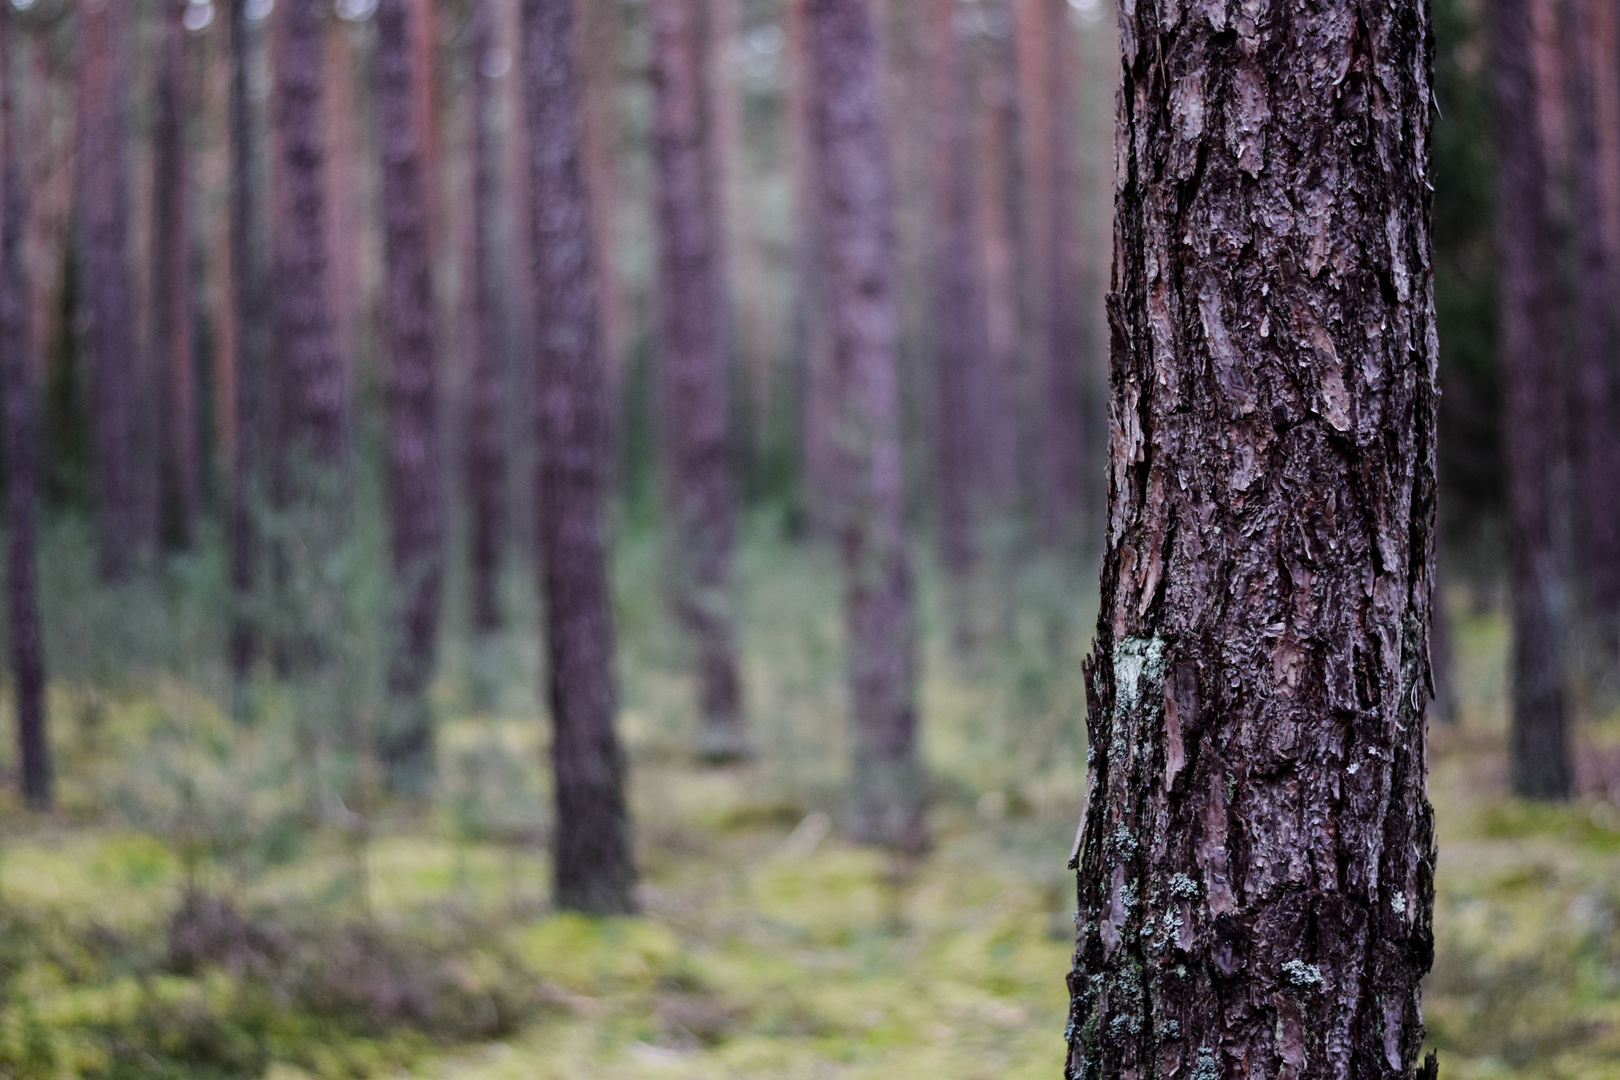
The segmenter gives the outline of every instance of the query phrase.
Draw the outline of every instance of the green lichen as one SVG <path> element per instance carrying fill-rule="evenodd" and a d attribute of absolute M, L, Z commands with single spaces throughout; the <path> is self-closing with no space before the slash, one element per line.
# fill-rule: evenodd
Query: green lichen
<path fill-rule="evenodd" d="M 1323 983 L 1323 978 L 1320 968 L 1296 959 L 1285 962 L 1282 966 L 1282 972 L 1295 987 L 1320 988 Z"/>

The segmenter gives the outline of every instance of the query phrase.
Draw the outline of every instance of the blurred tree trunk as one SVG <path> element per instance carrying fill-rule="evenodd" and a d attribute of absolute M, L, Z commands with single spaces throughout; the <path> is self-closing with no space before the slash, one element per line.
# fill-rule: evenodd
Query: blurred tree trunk
<path fill-rule="evenodd" d="M 1577 497 L 1574 501 L 1581 579 L 1585 587 L 1584 606 L 1596 642 L 1600 667 L 1608 671 L 1620 658 L 1620 429 L 1616 422 L 1616 329 L 1613 306 L 1619 300 L 1610 227 L 1616 197 L 1612 141 L 1603 137 L 1602 122 L 1614 122 L 1615 66 L 1620 62 L 1614 32 L 1613 0 L 1572 0 L 1565 71 L 1569 73 L 1575 194 L 1576 287 L 1575 390 Z"/>
<path fill-rule="evenodd" d="M 258 216 L 257 143 L 249 85 L 252 45 L 245 12 L 248 0 L 225 0 L 230 59 L 229 121 L 230 139 L 230 199 L 229 216 L 231 297 L 230 382 L 231 435 L 226 441 L 228 464 L 226 519 L 228 572 L 233 602 L 228 645 L 229 664 L 235 686 L 241 689 L 250 675 L 258 653 L 258 622 L 254 599 L 258 576 L 260 474 L 259 463 L 265 393 L 263 278 Z"/>
<path fill-rule="evenodd" d="M 443 496 L 441 488 L 430 213 L 423 154 L 423 136 L 428 129 L 418 84 L 429 74 L 415 66 L 410 23 L 414 10 L 409 0 L 380 0 L 376 13 L 375 85 L 374 90 L 385 252 L 387 483 L 394 599 L 386 713 L 376 742 L 388 790 L 419 798 L 431 792 L 433 778 L 433 725 L 427 691 L 435 670 L 443 586 Z"/>
<path fill-rule="evenodd" d="M 699 755 L 711 761 L 735 760 L 748 754 L 737 670 L 731 586 L 735 501 L 728 428 L 729 415 L 722 240 L 716 191 L 715 110 L 707 73 L 702 0 L 653 0 L 651 5 L 654 69 L 654 172 L 658 242 L 658 331 L 656 349 L 665 476 L 671 523 L 668 558 L 673 615 L 695 652 L 700 708 Z"/>
<path fill-rule="evenodd" d="M 912 585 L 903 512 L 904 493 L 899 440 L 898 317 L 896 309 L 894 191 L 884 120 L 882 64 L 869 0 L 806 0 L 810 86 L 810 129 L 821 226 L 822 281 L 829 315 L 838 438 L 832 444 L 839 475 L 836 532 L 845 565 L 849 695 L 855 750 L 852 831 L 860 840 L 911 850 L 926 848 L 925 779 L 917 748 L 915 630 Z"/>
<path fill-rule="evenodd" d="M 328 271 L 334 347 L 350 379 L 356 378 L 361 357 L 372 358 L 373 314 L 370 307 L 376 292 L 367 288 L 368 272 L 374 265 L 375 223 L 381 212 L 376 199 L 369 199 L 371 148 L 366 137 L 366 92 L 361 68 L 367 58 L 355 39 L 359 28 L 344 19 L 323 16 L 323 116 L 326 159 L 322 172 L 329 218 L 328 241 Z"/>
<path fill-rule="evenodd" d="M 506 516 L 506 426 L 503 403 L 506 392 L 503 365 L 503 339 L 496 283 L 499 277 L 494 239 L 499 197 L 498 175 L 500 147 L 494 110 L 496 87 L 491 65 L 499 40 L 497 0 L 476 0 L 472 26 L 472 224 L 471 302 L 473 351 L 465 406 L 463 460 L 468 500 L 474 631 L 482 636 L 499 630 L 503 622 L 499 594 L 499 575 Z"/>
<path fill-rule="evenodd" d="M 1573 783 L 1563 658 L 1565 589 L 1554 547 L 1553 481 L 1562 426 L 1558 376 L 1549 309 L 1553 267 L 1546 198 L 1547 175 L 1539 121 L 1537 82 L 1532 50 L 1532 22 L 1528 0 L 1490 0 L 1486 8 L 1496 95 L 1499 348 L 1504 406 L 1502 436 L 1507 480 L 1509 568 L 1512 613 L 1511 706 L 1513 788 L 1522 797 L 1568 799 Z"/>
<path fill-rule="evenodd" d="M 603 515 L 608 479 L 608 417 L 597 320 L 590 208 L 583 158 L 583 121 L 570 0 L 522 0 L 522 62 L 529 151 L 537 326 L 536 353 L 538 466 L 536 480 L 538 559 L 543 578 L 556 807 L 553 872 L 557 907 L 599 913 L 632 912 L 635 880 L 624 786 L 624 757 L 615 733 L 614 634 Z"/>
<path fill-rule="evenodd" d="M 160 479 L 159 528 L 164 547 L 186 549 L 192 544 L 199 497 L 196 386 L 192 340 L 192 296 L 190 287 L 191 213 L 185 126 L 189 114 L 187 32 L 183 22 L 189 0 L 164 0 L 161 7 L 154 108 L 150 313 L 148 323 L 151 359 L 162 389 L 157 396 Z"/>
<path fill-rule="evenodd" d="M 611 431 L 617 432 L 632 326 L 631 306 L 618 261 L 620 238 L 616 219 L 622 195 L 620 179 L 624 28 L 623 0 L 576 0 L 576 22 L 579 28 L 583 79 L 584 143 L 586 177 L 591 195 L 592 230 L 602 352 L 606 375 Z"/>
<path fill-rule="evenodd" d="M 22 796 L 29 809 L 48 810 L 53 804 L 53 773 L 46 728 L 45 676 L 36 569 L 39 440 L 37 366 L 29 284 L 24 261 L 24 244 L 28 214 L 25 169 L 17 130 L 11 3 L 0 4 L 0 397 L 3 401 L 7 503 L 9 623 Z"/>
<path fill-rule="evenodd" d="M 930 293 L 932 317 L 930 331 L 934 393 L 934 500 L 937 509 L 941 558 L 948 575 L 959 582 L 969 574 L 976 557 L 975 512 L 985 490 L 986 418 L 996 410 L 983 396 L 990 349 L 981 258 L 975 227 L 975 166 L 968 54 L 956 23 L 960 0 L 928 0 L 928 76 L 932 128 Z M 952 618 L 960 625 L 965 612 L 958 610 Z"/>
<path fill-rule="evenodd" d="M 1074 137 L 1077 128 L 1077 58 L 1075 36 L 1066 0 L 1041 0 L 1044 12 L 1046 153 L 1045 163 L 1050 172 L 1044 183 L 1051 200 L 1043 247 L 1047 300 L 1044 306 L 1047 340 L 1042 394 L 1041 483 L 1041 520 L 1046 542 L 1057 545 L 1076 536 L 1087 488 L 1084 425 L 1085 389 L 1085 339 L 1079 265 L 1082 241 L 1079 225 L 1080 191 Z"/>
<path fill-rule="evenodd" d="M 115 583 L 129 578 L 143 544 L 138 530 L 135 427 L 139 368 L 136 357 L 129 259 L 129 155 L 126 110 L 130 96 L 126 47 L 129 24 L 124 2 L 81 5 L 77 28 L 78 66 L 76 143 L 80 274 L 84 317 L 82 333 L 91 384 L 93 438 L 93 493 L 96 517 L 98 571 L 103 582 Z"/>
<path fill-rule="evenodd" d="M 1113 283 L 1109 521 L 1095 649 L 1088 661 L 1089 796 L 1075 855 L 1080 877 L 1066 1077 L 1435 1077 L 1435 1059 L 1422 1063 L 1419 982 L 1432 960 L 1434 821 L 1425 793 L 1425 721 L 1436 483 L 1437 355 L 1430 260 L 1428 4 L 1365 5 L 1353 0 L 1272 8 L 1268 20 L 1211 21 L 1168 0 L 1146 0 L 1122 15 Z"/>

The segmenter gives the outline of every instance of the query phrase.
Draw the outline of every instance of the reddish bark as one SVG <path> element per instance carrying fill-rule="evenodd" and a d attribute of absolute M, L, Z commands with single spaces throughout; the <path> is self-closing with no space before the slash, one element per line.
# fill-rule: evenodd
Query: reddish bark
<path fill-rule="evenodd" d="M 914 602 L 903 510 L 904 492 L 899 440 L 898 317 L 896 310 L 894 192 L 884 121 L 882 67 L 872 14 L 866 0 L 807 0 L 805 11 L 810 78 L 810 131 L 821 227 L 822 278 L 831 332 L 830 358 L 839 438 L 833 445 L 841 496 L 834 523 L 846 574 L 845 621 L 850 710 L 855 749 L 852 831 L 860 840 L 914 850 L 926 847 L 925 781 L 917 746 Z"/>
<path fill-rule="evenodd" d="M 48 810 L 53 802 L 53 772 L 46 728 L 45 675 L 36 572 L 39 436 L 37 368 L 28 281 L 24 263 L 24 242 L 28 213 L 25 175 L 16 128 L 12 28 L 13 12 L 10 3 L 0 5 L 0 396 L 3 400 L 7 500 L 9 629 L 22 797 L 31 810 Z"/>
<path fill-rule="evenodd" d="M 465 401 L 463 460 L 466 489 L 468 495 L 474 631 L 484 635 L 498 630 L 503 623 L 499 595 L 500 559 L 507 512 L 505 494 L 507 464 L 500 312 L 496 284 L 500 275 L 494 242 L 499 196 L 498 174 L 500 149 L 494 110 L 495 87 L 491 59 L 499 39 L 496 0 L 477 0 L 472 27 L 473 84 L 471 225 L 472 251 L 470 283 L 473 351 Z"/>
<path fill-rule="evenodd" d="M 396 794 L 422 796 L 430 793 L 433 779 L 433 726 L 427 690 L 435 670 L 443 583 L 443 497 L 441 489 L 435 357 L 434 296 L 429 232 L 430 208 L 421 146 L 428 125 L 419 114 L 424 99 L 418 88 L 427 73 L 415 68 L 411 43 L 409 0 L 380 0 L 377 8 L 374 101 L 379 152 L 385 260 L 384 322 L 386 347 L 387 485 L 394 598 L 393 629 L 388 677 L 389 704 L 376 744 L 387 787 Z"/>
<path fill-rule="evenodd" d="M 575 0 L 583 90 L 585 168 L 589 189 L 592 193 L 591 211 L 602 354 L 605 365 L 611 421 L 615 430 L 632 329 L 631 303 L 618 263 L 619 232 L 617 214 L 621 199 L 620 150 L 623 79 L 624 15 L 622 3 L 593 0 Z"/>
<path fill-rule="evenodd" d="M 731 580 L 735 501 L 730 455 L 723 263 L 715 193 L 714 106 L 705 74 L 702 23 L 693 0 L 654 0 L 650 6 L 655 77 L 654 162 L 658 241 L 658 329 L 656 353 L 667 493 L 671 523 L 668 557 L 672 612 L 695 652 L 699 692 L 699 754 L 709 760 L 731 760 L 747 754 L 737 667 Z"/>
<path fill-rule="evenodd" d="M 118 0 L 81 5 L 77 30 L 78 68 L 76 141 L 79 242 L 84 321 L 82 333 L 91 384 L 93 439 L 93 488 L 96 518 L 98 569 L 103 582 L 119 582 L 130 576 L 142 545 L 134 464 L 138 366 L 136 358 L 129 262 L 129 158 L 126 112 L 129 97 L 126 4 Z"/>
<path fill-rule="evenodd" d="M 1490 0 L 1486 7 L 1496 94 L 1499 359 L 1503 385 L 1503 436 L 1507 486 L 1510 597 L 1512 610 L 1511 770 L 1515 792 L 1530 797 L 1559 800 L 1570 796 L 1574 776 L 1568 737 L 1562 583 L 1554 548 L 1552 490 L 1561 412 L 1553 329 L 1550 319 L 1552 261 L 1546 195 L 1547 173 L 1538 114 L 1537 78 L 1532 50 L 1532 20 L 1528 0 Z"/>
<path fill-rule="evenodd" d="M 151 360 L 161 385 L 157 403 L 161 420 L 159 424 L 160 530 L 165 547 L 188 548 L 192 543 L 199 496 L 196 390 L 191 328 L 190 251 L 190 171 L 185 144 L 185 122 L 189 112 L 187 86 L 187 33 L 183 21 L 189 0 L 165 0 L 160 10 L 160 40 L 154 105 L 151 262 L 149 331 Z"/>
<path fill-rule="evenodd" d="M 571 0 L 522 0 L 522 61 L 528 140 L 534 281 L 537 311 L 536 353 L 538 466 L 536 477 L 538 560 L 543 579 L 556 810 L 553 865 L 555 900 L 558 907 L 601 913 L 633 911 L 635 878 L 624 789 L 624 759 L 615 731 L 614 636 L 603 512 L 608 479 L 608 418 L 596 307 L 590 208 L 582 156 L 583 120 L 575 59 Z"/>
<path fill-rule="evenodd" d="M 1437 363 L 1430 248 L 1429 126 L 1433 111 L 1428 4 L 1325 0 L 1273 7 L 1264 19 L 1164 0 L 1141 0 L 1120 14 L 1121 78 L 1117 101 L 1108 522 L 1096 640 L 1088 663 L 1088 801 L 1075 852 L 1080 873 L 1066 1076 L 1078 1080 L 1138 1077 L 1434 1080 L 1435 1058 L 1421 1063 L 1420 982 L 1433 957 L 1434 818 L 1425 794 L 1425 716 L 1435 528 Z"/>

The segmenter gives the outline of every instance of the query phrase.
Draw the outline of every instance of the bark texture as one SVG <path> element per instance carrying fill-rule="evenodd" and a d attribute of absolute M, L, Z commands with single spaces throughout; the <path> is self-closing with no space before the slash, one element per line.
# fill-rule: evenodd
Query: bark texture
<path fill-rule="evenodd" d="M 161 382 L 158 404 L 161 417 L 159 428 L 160 530 L 164 547 L 187 548 L 192 544 L 199 494 L 196 389 L 191 327 L 192 313 L 189 280 L 190 230 L 190 179 L 185 142 L 185 122 L 188 115 L 186 31 L 183 22 L 189 0 L 165 0 L 160 11 L 160 42 L 154 104 L 150 319 L 151 360 Z"/>
<path fill-rule="evenodd" d="M 1567 799 L 1573 784 L 1563 659 L 1566 599 L 1554 547 L 1553 478 L 1562 419 L 1551 309 L 1552 252 L 1546 200 L 1547 171 L 1540 131 L 1530 0 L 1489 0 L 1486 10 L 1496 94 L 1499 362 L 1501 366 L 1512 633 L 1511 680 L 1511 770 L 1514 792 L 1531 798 Z"/>
<path fill-rule="evenodd" d="M 1580 494 L 1574 502 L 1584 606 L 1604 670 L 1620 660 L 1620 468 L 1620 428 L 1616 425 L 1615 328 L 1616 276 L 1608 227 L 1615 199 L 1602 123 L 1613 118 L 1612 109 L 1603 108 L 1605 93 L 1616 93 L 1611 74 L 1620 57 L 1615 54 L 1614 14 L 1612 0 L 1571 0 L 1570 81 L 1575 200 L 1576 286 L 1575 396 L 1577 489 Z"/>
<path fill-rule="evenodd" d="M 650 6 L 655 76 L 654 172 L 658 239 L 658 317 L 656 355 L 670 529 L 668 564 L 673 614 L 694 653 L 699 690 L 700 725 L 697 748 L 701 757 L 717 761 L 734 760 L 748 754 L 737 667 L 732 598 L 735 497 L 728 427 L 729 406 L 722 240 L 715 189 L 714 106 L 706 71 L 701 0 L 653 0 Z"/>
<path fill-rule="evenodd" d="M 602 357 L 605 367 L 612 431 L 617 431 L 619 406 L 634 321 L 630 296 L 616 262 L 620 233 L 616 218 L 621 195 L 620 154 L 625 6 L 617 0 L 575 0 L 583 75 L 585 164 L 588 186 L 592 194 L 592 224 Z"/>
<path fill-rule="evenodd" d="M 105 583 L 126 580 L 134 569 L 141 542 L 137 504 L 135 417 L 138 386 L 129 258 L 129 157 L 126 110 L 130 94 L 126 48 L 129 26 L 126 3 L 115 0 L 80 5 L 77 29 L 78 63 L 76 146 L 77 170 L 77 210 L 84 321 L 82 331 L 91 387 L 93 439 L 93 481 L 99 574 Z"/>
<path fill-rule="evenodd" d="M 473 353 L 465 404 L 463 460 L 468 497 L 474 631 L 484 635 L 498 630 L 503 622 L 499 596 L 500 560 L 507 512 L 505 493 L 507 461 L 503 401 L 503 340 L 497 282 L 499 272 L 494 234 L 498 221 L 500 147 L 496 127 L 493 55 L 498 43 L 496 0 L 477 0 L 473 25 L 472 253 L 471 294 Z"/>
<path fill-rule="evenodd" d="M 1429 230 L 1430 28 L 1423 0 L 1374 5 L 1338 0 L 1272 6 L 1263 17 L 1233 4 L 1142 0 L 1121 7 L 1122 82 L 1118 93 L 1108 515 L 1101 611 L 1088 673 L 1089 797 L 1075 855 L 1080 877 L 1066 1076 L 1091 1080 L 1119 1077 L 1433 1078 L 1434 1060 L 1421 1064 L 1420 980 L 1431 964 L 1434 839 L 1424 757 L 1435 498 L 1436 364 Z"/>
<path fill-rule="evenodd" d="M 226 0 L 230 59 L 229 117 L 230 141 L 229 215 L 233 381 L 233 437 L 226 443 L 229 452 L 226 513 L 228 572 L 233 600 L 227 655 L 234 683 L 240 688 L 250 676 L 258 653 L 258 621 L 253 600 L 258 580 L 259 531 L 256 511 L 261 495 L 259 473 L 262 408 L 265 396 L 264 332 L 265 328 L 258 221 L 256 140 L 248 81 L 251 50 L 245 0 Z"/>
<path fill-rule="evenodd" d="M 45 671 L 37 587 L 37 494 L 40 427 L 30 292 L 24 264 L 24 237 L 28 214 L 25 174 L 16 127 L 11 4 L 0 6 L 0 316 L 0 397 L 3 401 L 7 502 L 9 627 L 22 799 L 34 810 L 50 809 L 53 801 L 53 772 L 46 728 Z"/>
<path fill-rule="evenodd" d="M 394 793 L 421 797 L 430 793 L 433 779 L 433 725 L 427 690 L 435 671 L 444 573 L 443 539 L 444 521 L 436 379 L 434 308 L 428 198 L 420 139 L 428 124 L 419 114 L 419 84 L 429 73 L 413 68 L 410 0 L 380 0 L 376 13 L 375 104 L 385 256 L 387 479 L 394 603 L 388 682 L 389 705 L 376 743 L 386 785 Z"/>
<path fill-rule="evenodd" d="M 835 432 L 830 447 L 837 473 L 834 525 L 845 568 L 845 617 L 849 694 L 855 758 L 851 831 L 864 841 L 913 850 L 926 847 L 925 780 L 917 749 L 915 629 L 913 591 L 903 514 L 903 481 L 899 441 L 898 318 L 896 309 L 894 196 L 883 117 L 882 65 L 868 0 L 806 0 L 811 145 L 821 227 L 822 288 L 828 314 Z"/>
<path fill-rule="evenodd" d="M 615 731 L 614 639 L 603 514 L 608 475 L 608 423 L 598 334 L 590 211 L 582 158 L 582 122 L 570 0 L 522 0 L 522 60 L 530 168 L 534 283 L 537 313 L 536 358 L 538 464 L 536 482 L 538 556 L 543 578 L 556 809 L 553 867 L 557 906 L 601 914 L 633 911 L 635 877 L 624 789 L 625 762 Z"/>

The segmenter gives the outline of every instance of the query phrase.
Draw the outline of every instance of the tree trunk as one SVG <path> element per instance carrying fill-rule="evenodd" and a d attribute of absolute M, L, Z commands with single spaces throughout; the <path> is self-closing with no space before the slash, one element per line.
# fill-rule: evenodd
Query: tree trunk
<path fill-rule="evenodd" d="M 976 239 L 975 161 L 967 52 L 956 24 L 959 0 L 929 0 L 929 88 L 932 105 L 932 248 L 929 268 L 932 317 L 930 330 L 934 389 L 934 500 L 937 507 L 941 559 L 948 574 L 959 583 L 971 570 L 976 555 L 976 510 L 985 490 L 986 416 L 994 408 L 984 399 L 985 375 L 991 361 L 981 255 Z M 966 613 L 958 610 L 958 624 Z"/>
<path fill-rule="evenodd" d="M 608 422 L 598 335 L 590 209 L 582 158 L 582 119 L 570 0 L 523 0 L 522 60 L 529 149 L 537 327 L 536 350 L 538 468 L 536 478 L 538 556 L 543 577 L 556 808 L 553 874 L 557 907 L 600 913 L 632 912 L 636 879 L 624 791 L 624 760 L 615 731 L 614 637 L 603 513 L 608 474 Z"/>
<path fill-rule="evenodd" d="M 1041 516 L 1043 533 L 1049 544 L 1060 544 L 1076 536 L 1087 489 L 1084 425 L 1086 348 L 1078 261 L 1082 243 L 1079 226 L 1080 198 L 1078 168 L 1073 139 L 1078 126 L 1075 35 L 1066 0 L 1041 0 L 1044 9 L 1047 142 L 1047 166 L 1051 172 L 1045 183 L 1051 197 L 1049 228 L 1044 239 L 1045 284 L 1049 294 L 1045 307 L 1047 341 L 1042 392 L 1043 408 L 1041 450 Z"/>
<path fill-rule="evenodd" d="M 45 675 L 35 563 L 39 440 L 37 370 L 28 281 L 23 259 L 27 211 L 24 170 L 16 128 L 11 4 L 0 5 L 0 163 L 0 306 L 0 395 L 4 405 L 7 500 L 9 618 L 22 796 L 29 809 L 48 810 L 53 804 L 53 772 L 46 730 Z"/>
<path fill-rule="evenodd" d="M 484 636 L 500 629 L 503 622 L 499 596 L 499 571 L 506 516 L 506 424 L 502 405 L 505 393 L 503 346 L 496 282 L 499 276 L 494 239 L 499 199 L 498 172 L 500 151 L 494 110 L 495 76 L 490 73 L 491 60 L 499 40 L 496 0 L 478 0 L 473 16 L 472 221 L 471 305 L 473 328 L 473 354 L 465 407 L 463 459 L 468 497 L 474 632 Z"/>
<path fill-rule="evenodd" d="M 619 236 L 617 217 L 621 193 L 620 150 L 623 79 L 624 16 L 623 0 L 575 0 L 583 75 L 584 147 L 586 176 L 592 196 L 592 228 L 602 352 L 608 394 L 610 431 L 616 431 L 632 330 L 631 302 L 618 264 Z"/>
<path fill-rule="evenodd" d="M 899 442 L 898 319 L 896 308 L 894 195 L 883 116 L 882 66 L 869 0 L 807 0 L 811 143 L 821 226 L 822 281 L 832 338 L 830 350 L 839 437 L 834 444 L 841 500 L 834 520 L 846 571 L 846 640 L 851 718 L 855 750 L 852 831 L 860 840 L 911 850 L 926 848 L 925 781 L 917 746 L 915 633 L 912 586 L 903 511 L 903 480 Z"/>
<path fill-rule="evenodd" d="M 435 363 L 435 316 L 427 189 L 423 168 L 422 137 L 427 128 L 417 84 L 428 73 L 413 69 L 410 0 L 380 0 L 376 13 L 375 106 L 385 253 L 384 321 L 386 329 L 387 486 L 394 599 L 386 715 L 377 737 L 377 750 L 389 791 L 419 797 L 430 793 L 433 780 L 433 725 L 427 691 L 435 669 L 443 582 L 443 521 Z"/>
<path fill-rule="evenodd" d="M 1273 7 L 1264 21 L 1219 6 L 1185 11 L 1172 0 L 1143 0 L 1122 10 L 1113 288 L 1108 522 L 1096 643 L 1088 665 L 1089 796 L 1075 858 L 1080 874 L 1066 1077 L 1430 1078 L 1434 1059 L 1421 1064 L 1420 980 L 1432 962 L 1433 818 L 1425 793 L 1425 716 L 1435 503 L 1436 364 L 1429 235 L 1430 29 L 1423 0 L 1369 6 L 1350 0 Z"/>
<path fill-rule="evenodd" d="M 190 177 L 185 142 L 185 124 L 188 114 L 186 30 L 183 23 L 188 0 L 165 0 L 160 11 L 160 41 L 154 109 L 150 319 L 151 359 L 162 386 L 159 396 L 160 534 L 165 547 L 184 549 L 192 544 L 199 489 L 196 408 L 196 381 L 192 351 L 190 270 Z"/>
<path fill-rule="evenodd" d="M 1573 783 L 1563 665 L 1565 598 L 1554 547 L 1552 489 L 1561 411 L 1549 308 L 1552 261 L 1546 201 L 1546 169 L 1539 122 L 1529 0 L 1489 0 L 1487 11 L 1496 94 L 1499 357 L 1502 377 L 1503 443 L 1507 487 L 1509 566 L 1512 614 L 1511 773 L 1516 794 L 1550 800 L 1569 798 Z"/>
<path fill-rule="evenodd" d="M 136 359 L 129 261 L 129 154 L 126 122 L 129 82 L 125 50 L 128 26 L 126 4 L 111 2 L 80 7 L 77 31 L 79 56 L 76 139 L 79 245 L 84 317 L 83 338 L 91 383 L 93 439 L 93 490 L 96 519 L 98 571 L 103 582 L 116 583 L 129 578 L 141 548 L 134 463 L 138 365 Z"/>
<path fill-rule="evenodd" d="M 1576 245 L 1576 454 L 1578 498 L 1574 500 L 1584 607 L 1596 642 L 1600 669 L 1609 671 L 1620 657 L 1620 443 L 1615 413 L 1615 322 L 1611 307 L 1619 297 L 1607 225 L 1615 209 L 1609 204 L 1615 197 L 1601 124 L 1606 117 L 1600 105 L 1604 91 L 1615 92 L 1611 72 L 1617 62 L 1612 0 L 1572 0 L 1566 71 L 1570 74 L 1572 137 L 1575 187 Z"/>
<path fill-rule="evenodd" d="M 258 551 L 259 455 L 265 387 L 263 294 L 258 224 L 256 141 L 248 82 L 252 51 L 245 11 L 248 0 L 226 0 L 230 57 L 230 255 L 233 393 L 230 408 L 235 412 L 229 451 L 226 518 L 228 571 L 233 603 L 228 645 L 229 664 L 234 685 L 240 689 L 251 675 L 258 651 L 258 622 L 253 601 L 258 579 Z"/>
<path fill-rule="evenodd" d="M 667 491 L 671 523 L 668 558 L 673 615 L 695 652 L 699 692 L 698 753 L 708 761 L 730 761 L 748 755 L 737 670 L 731 580 L 735 509 L 728 426 L 729 416 L 722 244 L 714 192 L 714 111 L 704 59 L 704 30 L 697 0 L 653 0 L 650 7 L 655 75 L 654 179 L 657 196 L 658 260 L 658 330 L 656 351 Z"/>

